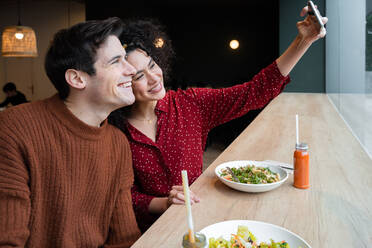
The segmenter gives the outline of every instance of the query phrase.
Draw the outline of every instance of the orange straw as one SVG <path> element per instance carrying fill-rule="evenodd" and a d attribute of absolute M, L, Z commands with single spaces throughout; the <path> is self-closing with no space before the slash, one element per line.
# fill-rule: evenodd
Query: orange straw
<path fill-rule="evenodd" d="M 195 243 L 195 240 L 193 223 L 191 211 L 190 197 L 188 179 L 187 172 L 186 170 L 182 170 L 182 178 L 184 194 L 185 198 L 185 202 L 187 211 L 187 216 L 189 231 L 188 229 L 189 239 L 190 243 Z"/>

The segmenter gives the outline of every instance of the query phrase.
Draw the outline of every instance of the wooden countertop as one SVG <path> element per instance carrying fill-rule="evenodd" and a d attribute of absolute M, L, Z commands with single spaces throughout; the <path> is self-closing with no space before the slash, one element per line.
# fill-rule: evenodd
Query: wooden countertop
<path fill-rule="evenodd" d="M 372 243 L 372 161 L 352 134 L 325 94 L 282 93 L 268 105 L 228 148 L 222 153 L 194 183 L 190 188 L 202 199 L 201 202 L 192 206 L 192 213 L 196 232 L 209 225 L 226 220 L 241 219 L 261 221 L 281 226 L 301 236 L 314 248 L 333 247 L 371 247 Z M 234 160 L 275 160 L 292 164 L 295 141 L 295 114 L 299 114 L 300 140 L 309 144 L 310 162 L 310 188 L 306 190 L 294 188 L 292 174 L 282 186 L 270 192 L 253 194 L 236 191 L 222 184 L 214 174 L 215 167 L 224 162 Z M 181 247 L 182 236 L 187 230 L 186 207 L 179 205 L 172 205 L 157 221 L 132 247 Z"/>

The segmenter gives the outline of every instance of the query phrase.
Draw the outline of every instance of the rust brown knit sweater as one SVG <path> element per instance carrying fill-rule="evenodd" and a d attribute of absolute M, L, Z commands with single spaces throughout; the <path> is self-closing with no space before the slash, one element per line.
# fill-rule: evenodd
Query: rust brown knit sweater
<path fill-rule="evenodd" d="M 100 128 L 88 126 L 75 117 L 65 106 L 57 95 L 45 100 L 13 107 L 0 113 L 0 247 L 80 247 L 129 247 L 140 235 L 135 219 L 132 207 L 130 191 L 133 181 L 130 147 L 121 131 L 105 122 Z"/>

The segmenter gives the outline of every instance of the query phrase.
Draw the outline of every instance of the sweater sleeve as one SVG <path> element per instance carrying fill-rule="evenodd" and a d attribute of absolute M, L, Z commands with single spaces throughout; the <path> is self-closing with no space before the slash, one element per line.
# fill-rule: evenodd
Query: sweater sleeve
<path fill-rule="evenodd" d="M 20 147 L 15 141 L 14 137 L 16 137 L 6 126 L 4 115 L 0 115 L 0 120 L 0 203 L 0 246 L 13 247 L 24 247 L 30 234 L 28 226 L 30 217 L 30 212 L 31 206 L 30 201 L 29 176 L 25 161 L 23 160 L 24 153 Z"/>
<path fill-rule="evenodd" d="M 109 229 L 110 229 L 107 241 L 104 247 L 111 248 L 116 247 L 120 247 L 124 248 L 129 247 L 139 238 L 141 234 L 138 227 L 132 205 L 131 188 L 133 184 L 133 177 L 134 179 L 132 164 L 132 158 L 128 142 L 127 145 L 122 154 L 122 163 L 120 176 L 121 174 L 122 176 L 120 179 L 121 189 L 118 195 L 115 206 L 112 216 Z M 125 136 L 121 133 L 119 134 L 124 136 L 119 138 L 124 138 Z"/>
<path fill-rule="evenodd" d="M 110 231 L 107 243 L 104 247 L 108 248 L 121 247 L 123 248 L 130 247 L 141 235 L 137 225 L 131 202 L 131 198 L 130 187 L 125 188 L 120 192 L 112 218 L 110 226 Z"/>
<path fill-rule="evenodd" d="M 284 77 L 280 72 L 275 61 L 271 64 L 263 69 L 248 82 L 228 88 L 214 89 L 199 88 L 195 89 L 190 89 L 194 97 L 203 117 L 203 127 L 209 130 L 217 126 L 236 118 L 240 117 L 250 111 L 250 110 L 262 108 L 283 91 L 286 84 L 289 83 L 289 76 Z"/>

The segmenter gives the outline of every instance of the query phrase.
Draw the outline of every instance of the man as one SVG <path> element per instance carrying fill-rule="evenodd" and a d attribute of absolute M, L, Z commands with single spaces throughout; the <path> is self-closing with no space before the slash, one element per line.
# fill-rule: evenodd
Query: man
<path fill-rule="evenodd" d="M 130 191 L 133 181 L 133 175 L 130 149 L 125 136 L 116 128 L 108 124 L 106 119 L 112 110 L 134 103 L 134 98 L 131 87 L 132 77 L 136 71 L 126 60 L 126 54 L 118 38 L 122 30 L 122 22 L 117 18 L 110 18 L 103 21 L 88 21 L 58 32 L 55 36 L 46 56 L 45 67 L 48 76 L 59 93 L 47 99 L 10 108 L 0 113 L 0 247 L 129 247 L 140 235 L 132 208 Z"/>
<path fill-rule="evenodd" d="M 16 85 L 12 82 L 9 82 L 4 85 L 3 90 L 7 97 L 6 98 L 1 104 L 0 102 L 0 107 L 4 107 L 8 105 L 9 103 L 13 105 L 13 106 L 28 102 L 24 94 L 19 91 L 16 89 Z"/>

